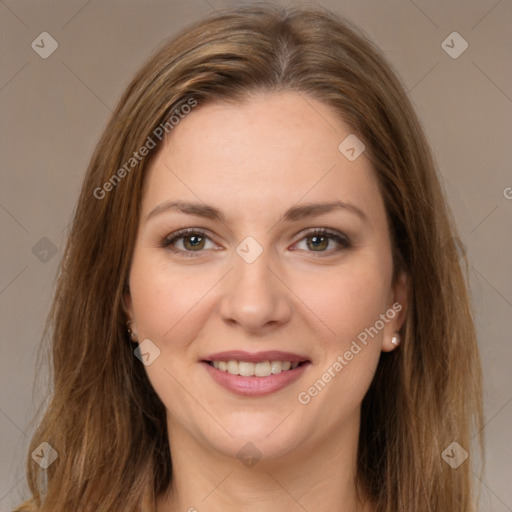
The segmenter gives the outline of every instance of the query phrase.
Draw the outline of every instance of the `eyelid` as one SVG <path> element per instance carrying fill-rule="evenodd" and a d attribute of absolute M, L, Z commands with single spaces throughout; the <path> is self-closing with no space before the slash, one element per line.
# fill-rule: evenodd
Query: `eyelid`
<path fill-rule="evenodd" d="M 297 240 L 299 241 L 308 235 L 315 234 L 330 235 L 334 237 L 337 237 L 341 239 L 346 241 L 347 243 L 351 243 L 350 238 L 346 234 L 335 229 L 324 227 L 316 227 L 318 228 L 312 227 L 314 228 L 308 228 L 300 232 L 297 236 L 301 235 L 301 238 Z"/>
<path fill-rule="evenodd" d="M 209 236 L 207 230 L 200 228 L 182 228 L 168 235 L 163 238 L 163 242 L 168 243 L 182 236 L 189 234 L 200 234 L 205 236 Z"/>

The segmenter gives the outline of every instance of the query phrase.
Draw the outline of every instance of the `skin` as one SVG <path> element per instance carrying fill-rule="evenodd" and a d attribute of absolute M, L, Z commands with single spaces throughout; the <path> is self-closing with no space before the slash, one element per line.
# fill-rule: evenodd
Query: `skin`
<path fill-rule="evenodd" d="M 392 284 L 392 253 L 385 210 L 375 174 L 364 154 L 351 163 L 337 148 L 352 131 L 329 107 L 310 97 L 290 92 L 258 95 L 236 104 L 216 103 L 198 107 L 177 125 L 149 167 L 143 193 L 142 211 L 125 300 L 129 319 L 138 340 L 150 339 L 162 352 L 145 370 L 167 410 L 168 432 L 173 462 L 173 480 L 169 492 L 158 499 L 158 512 L 193 511 L 349 511 L 372 510 L 371 503 L 360 504 L 354 484 L 361 403 L 374 375 L 381 351 L 395 350 L 391 338 L 404 322 L 406 306 L 406 275 Z M 305 355 L 312 363 L 297 381 L 277 392 L 261 397 L 240 397 L 220 387 L 199 362 L 209 354 L 226 350 L 280 350 Z M 298 394 L 308 389 L 351 345 L 356 336 L 377 321 L 396 301 L 404 307 L 306 406 L 298 402 Z M 288 221 L 279 220 L 289 207 L 337 200 L 352 204 L 364 213 L 365 220 L 346 208 Z M 223 221 L 167 209 L 147 217 L 159 204 L 178 200 L 209 204 L 224 213 Z M 164 239 L 181 228 L 202 228 L 208 232 L 198 251 L 187 237 L 168 247 L 161 247 Z M 309 228 L 329 228 L 349 237 L 352 245 L 347 249 L 332 239 L 314 245 Z M 235 252 L 238 244 L 251 235 L 264 250 L 250 265 Z M 236 456 L 248 441 L 257 447 L 262 459 L 248 468 Z"/>

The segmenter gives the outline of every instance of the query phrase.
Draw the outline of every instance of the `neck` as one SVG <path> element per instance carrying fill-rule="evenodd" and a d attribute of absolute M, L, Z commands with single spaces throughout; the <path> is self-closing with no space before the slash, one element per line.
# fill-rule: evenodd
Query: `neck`
<path fill-rule="evenodd" d="M 157 512 L 208 512 L 212 511 L 235 512 L 242 510 L 249 512 L 275 512 L 285 510 L 289 512 L 312 510 L 319 512 L 368 512 L 372 510 L 369 503 L 363 504 L 357 494 L 355 481 L 359 420 L 358 414 L 352 421 L 316 442 L 305 441 L 284 457 L 272 459 L 264 457 L 249 467 L 239 460 L 218 452 L 194 438 L 169 419 L 169 436 L 173 465 L 173 478 L 168 492 L 158 498 Z"/>

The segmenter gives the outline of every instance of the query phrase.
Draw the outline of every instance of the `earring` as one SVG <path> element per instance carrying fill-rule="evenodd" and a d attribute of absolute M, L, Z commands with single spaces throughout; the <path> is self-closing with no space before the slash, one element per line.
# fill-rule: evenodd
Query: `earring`
<path fill-rule="evenodd" d="M 401 340 L 400 334 L 399 334 L 397 330 L 392 337 L 391 343 L 396 346 L 397 346 L 400 344 Z"/>
<path fill-rule="evenodd" d="M 130 337 L 130 339 L 132 342 L 136 342 L 137 341 L 134 336 L 136 336 L 134 332 L 130 329 L 130 325 L 133 323 L 130 321 L 128 321 L 126 322 L 127 326 L 127 331 Z"/>

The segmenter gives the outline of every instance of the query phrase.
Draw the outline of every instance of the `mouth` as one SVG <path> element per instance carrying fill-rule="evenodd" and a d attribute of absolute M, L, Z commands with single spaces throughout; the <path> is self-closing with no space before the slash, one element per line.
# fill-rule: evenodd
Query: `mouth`
<path fill-rule="evenodd" d="M 259 396 L 275 392 L 292 383 L 301 376 L 311 361 L 302 355 L 275 351 L 252 353 L 238 351 L 213 354 L 201 361 L 205 368 L 215 381 L 223 387 L 236 394 L 247 396 Z"/>

